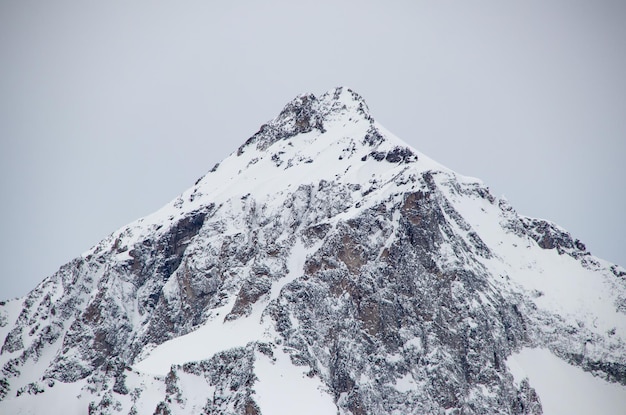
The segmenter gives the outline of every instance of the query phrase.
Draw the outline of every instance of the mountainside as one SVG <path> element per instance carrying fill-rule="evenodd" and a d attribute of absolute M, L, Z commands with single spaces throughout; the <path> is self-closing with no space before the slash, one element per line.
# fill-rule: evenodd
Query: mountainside
<path fill-rule="evenodd" d="M 470 414 L 474 413 L 541 414 L 543 398 L 518 367 L 527 348 L 544 350 L 610 384 L 626 402 L 626 270 L 590 255 L 582 243 L 553 223 L 519 215 L 506 200 L 495 198 L 481 181 L 459 175 L 415 151 L 375 122 L 362 98 L 348 89 L 338 88 L 319 97 L 310 94 L 297 97 L 277 116 L 188 190 L 160 210 L 117 231 L 43 281 L 25 297 L 0 304 L 0 413 L 181 414 Z"/>

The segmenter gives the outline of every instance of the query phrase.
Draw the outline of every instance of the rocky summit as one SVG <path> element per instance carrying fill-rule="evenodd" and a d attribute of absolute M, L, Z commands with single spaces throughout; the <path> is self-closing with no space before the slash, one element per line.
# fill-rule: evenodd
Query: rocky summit
<path fill-rule="evenodd" d="M 547 414 L 552 392 L 541 391 L 524 356 L 525 351 L 540 351 L 548 361 L 559 363 L 626 396 L 626 270 L 589 254 L 584 244 L 553 223 L 520 215 L 505 199 L 495 197 L 481 181 L 454 173 L 402 142 L 375 121 L 362 97 L 347 88 L 338 88 L 320 96 L 309 94 L 297 97 L 232 154 L 165 207 L 118 230 L 44 280 L 25 297 L 0 303 L 0 414 L 329 414 Z"/>

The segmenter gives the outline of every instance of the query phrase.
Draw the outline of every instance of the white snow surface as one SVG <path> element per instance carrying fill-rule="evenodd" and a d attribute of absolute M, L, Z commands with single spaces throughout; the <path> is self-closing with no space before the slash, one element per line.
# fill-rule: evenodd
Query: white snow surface
<path fill-rule="evenodd" d="M 333 398 L 317 376 L 307 376 L 308 366 L 295 366 L 291 361 L 290 356 L 279 347 L 274 350 L 274 360 L 257 351 L 255 363 L 255 373 L 259 379 L 254 386 L 255 393 L 254 397 L 260 408 L 262 414 L 275 415 L 289 415 L 294 414 L 307 415 L 330 414 L 337 413 L 337 408 L 333 402 Z"/>
<path fill-rule="evenodd" d="M 44 393 L 30 396 L 26 399 L 10 398 L 0 402 L 0 413 L 10 415 L 38 415 L 42 414 L 59 415 L 77 415 L 85 413 L 90 399 L 81 395 L 82 382 L 66 384 L 58 382 L 55 386 Z"/>
<path fill-rule="evenodd" d="M 245 346 L 248 342 L 258 340 L 271 340 L 269 333 L 269 325 L 262 324 L 261 317 L 263 305 L 256 303 L 250 316 L 231 321 L 223 321 L 223 319 L 232 308 L 235 298 L 232 302 L 215 310 L 214 317 L 200 328 L 186 335 L 172 339 L 160 345 L 151 352 L 148 357 L 134 365 L 134 369 L 151 375 L 165 376 L 169 371 L 172 365 L 181 365 L 188 362 L 200 361 L 211 358 L 216 353 L 233 348 Z"/>
<path fill-rule="evenodd" d="M 44 392 L 32 395 L 26 394 L 20 397 L 10 396 L 0 402 L 0 414 L 23 415 L 38 415 L 42 414 L 59 415 L 86 415 L 90 402 L 98 401 L 103 397 L 98 385 L 91 385 L 84 380 L 72 383 L 54 382 L 53 387 L 39 381 L 39 385 Z M 116 395 L 116 399 L 126 408 L 135 407 L 137 415 L 152 415 L 157 405 L 163 398 L 165 391 L 165 385 L 163 380 L 144 374 L 128 370 L 126 384 L 132 390 L 141 390 L 135 401 L 131 395 Z M 186 392 L 186 396 L 194 397 L 201 394 L 191 388 Z M 187 406 L 193 409 L 199 408 L 195 401 Z M 197 413 L 200 411 L 193 411 L 187 413 Z"/>
<path fill-rule="evenodd" d="M 172 404 L 177 406 L 171 410 L 175 413 L 180 413 L 199 414 L 204 412 L 207 401 L 211 400 L 215 392 L 215 387 L 208 384 L 204 378 L 204 377 L 184 372 L 179 369 L 176 373 L 180 387 L 180 390 L 184 393 L 184 398 L 181 402 L 173 401 Z"/>
<path fill-rule="evenodd" d="M 508 358 L 506 363 L 518 385 L 524 378 L 528 378 L 531 387 L 535 389 L 540 398 L 542 404 L 544 415 L 587 415 L 591 414 L 614 415 L 623 415 L 626 411 L 626 387 L 616 383 L 611 383 L 582 370 L 563 361 L 546 349 L 538 348 L 525 348 Z"/>

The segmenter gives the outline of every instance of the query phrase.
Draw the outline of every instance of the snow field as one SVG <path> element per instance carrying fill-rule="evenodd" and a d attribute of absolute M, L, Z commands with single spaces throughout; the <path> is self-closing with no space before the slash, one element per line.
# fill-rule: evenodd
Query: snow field
<path fill-rule="evenodd" d="M 333 414 L 338 412 L 332 398 L 318 377 L 309 377 L 305 374 L 309 367 L 297 366 L 292 364 L 290 356 L 279 347 L 274 349 L 274 360 L 257 351 L 255 365 L 255 373 L 259 379 L 254 386 L 255 393 L 254 398 L 258 404 L 262 414 L 275 415 L 290 415 L 294 414 L 305 415 Z"/>
<path fill-rule="evenodd" d="M 534 348 L 526 348 L 508 358 L 506 363 L 517 384 L 527 377 L 531 386 L 535 389 L 540 398 L 545 415 L 587 415 L 591 414 L 614 415 L 622 415 L 626 413 L 626 386 L 608 382 L 563 361 L 546 349 Z"/>

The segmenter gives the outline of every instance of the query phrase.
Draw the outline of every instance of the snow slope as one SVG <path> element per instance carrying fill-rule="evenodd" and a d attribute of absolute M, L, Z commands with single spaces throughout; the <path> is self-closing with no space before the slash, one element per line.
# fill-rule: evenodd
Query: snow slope
<path fill-rule="evenodd" d="M 592 414 L 619 415 L 623 414 L 626 408 L 626 386 L 608 382 L 563 361 L 545 349 L 539 349 L 525 348 L 509 357 L 507 363 L 517 383 L 526 378 L 537 391 L 540 397 L 545 415 L 583 415 Z"/>

